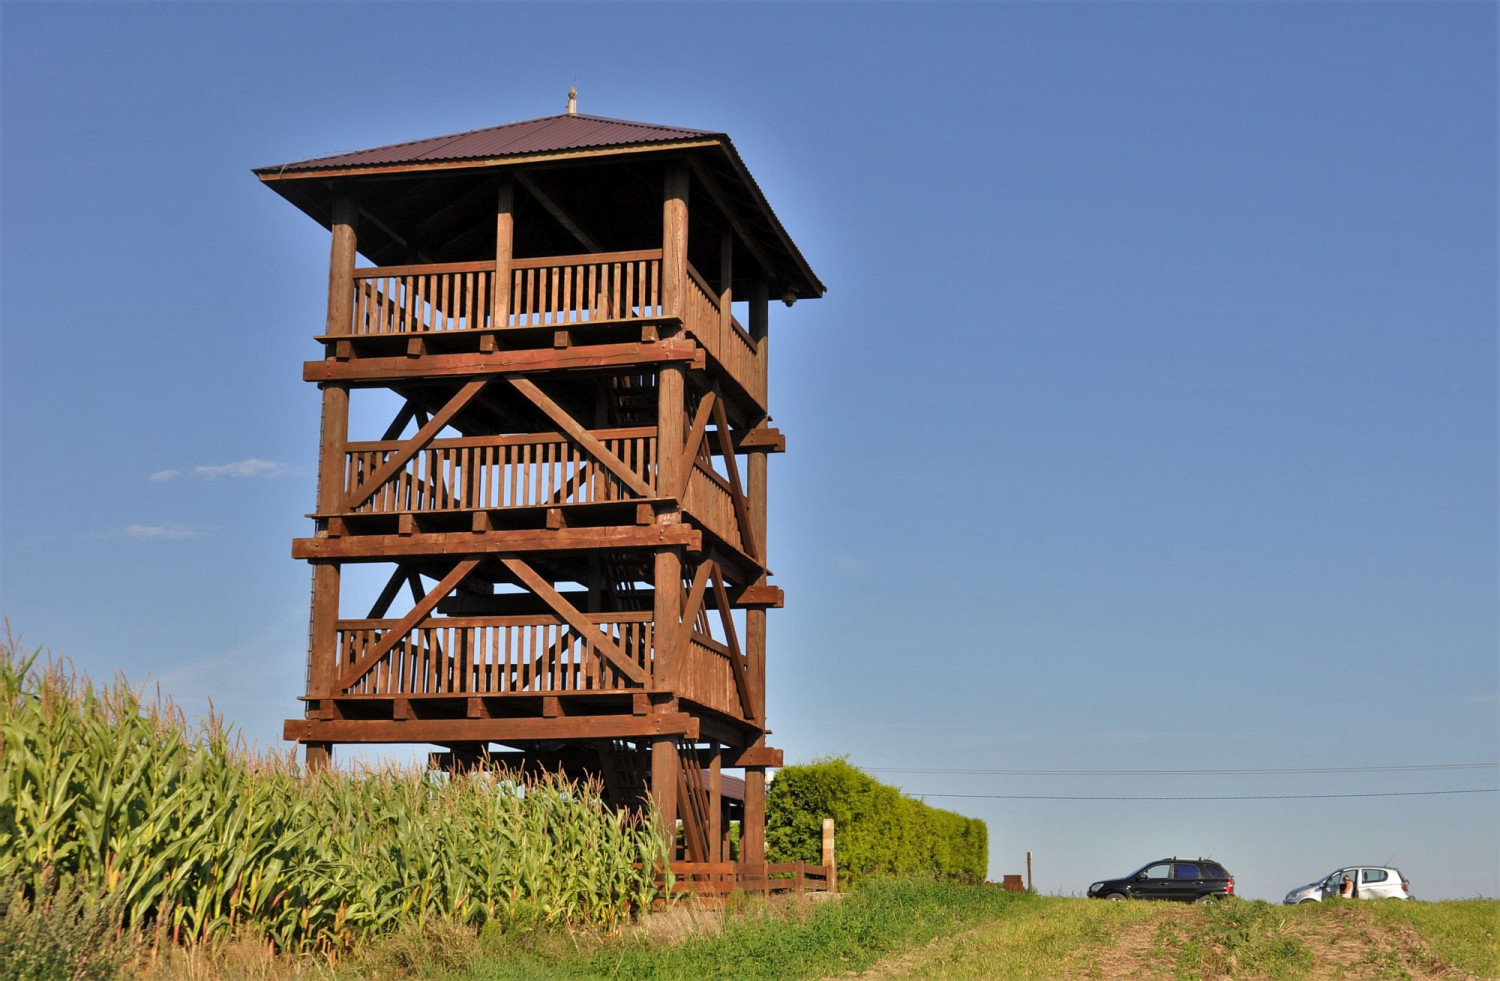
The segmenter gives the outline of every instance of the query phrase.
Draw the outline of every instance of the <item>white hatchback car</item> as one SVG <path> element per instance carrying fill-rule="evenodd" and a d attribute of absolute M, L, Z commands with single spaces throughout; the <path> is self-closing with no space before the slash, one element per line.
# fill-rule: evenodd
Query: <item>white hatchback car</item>
<path fill-rule="evenodd" d="M 1322 879 L 1289 891 L 1282 902 L 1288 905 L 1319 901 L 1339 896 L 1346 876 L 1351 880 L 1354 899 L 1411 899 L 1408 879 L 1395 867 L 1365 866 L 1341 867 Z"/>

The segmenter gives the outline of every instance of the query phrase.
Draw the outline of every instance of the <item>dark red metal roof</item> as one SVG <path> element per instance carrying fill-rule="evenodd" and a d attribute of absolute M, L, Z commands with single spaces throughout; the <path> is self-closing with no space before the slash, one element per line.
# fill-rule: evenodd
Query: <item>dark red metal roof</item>
<path fill-rule="evenodd" d="M 561 114 L 455 134 L 440 136 L 257 169 L 256 173 L 293 171 L 368 166 L 391 166 L 500 157 L 627 145 L 649 145 L 709 139 L 727 139 L 724 134 L 579 114 Z"/>

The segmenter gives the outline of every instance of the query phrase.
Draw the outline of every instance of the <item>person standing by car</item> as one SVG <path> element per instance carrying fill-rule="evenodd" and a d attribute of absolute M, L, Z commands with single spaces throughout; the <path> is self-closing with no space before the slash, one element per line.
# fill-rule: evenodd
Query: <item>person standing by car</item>
<path fill-rule="evenodd" d="M 1354 898 L 1354 885 L 1350 876 L 1346 874 L 1343 877 L 1339 893 L 1340 898 Z"/>

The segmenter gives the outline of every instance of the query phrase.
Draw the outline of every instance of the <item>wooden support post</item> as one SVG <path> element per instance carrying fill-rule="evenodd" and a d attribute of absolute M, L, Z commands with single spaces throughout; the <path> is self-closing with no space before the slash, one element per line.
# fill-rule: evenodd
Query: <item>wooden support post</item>
<path fill-rule="evenodd" d="M 662 296 L 665 316 L 685 317 L 685 303 L 687 280 L 689 171 L 680 164 L 667 167 L 664 181 L 663 216 Z"/>
<path fill-rule="evenodd" d="M 745 767 L 744 807 L 741 840 L 741 863 L 760 864 L 765 863 L 765 767 Z"/>
<path fill-rule="evenodd" d="M 502 179 L 497 192 L 495 269 L 492 293 L 491 327 L 503 328 L 508 326 L 511 306 L 511 266 L 514 233 L 513 226 L 514 188 L 510 179 Z"/>
<path fill-rule="evenodd" d="M 1032 854 L 1029 849 L 1026 854 L 1027 882 L 1027 892 L 1034 892 L 1032 876 Z"/>
<path fill-rule="evenodd" d="M 308 697 L 325 699 L 333 694 L 336 678 L 337 621 L 339 612 L 340 566 L 337 562 L 320 562 L 313 565 L 309 639 Z M 354 266 L 357 249 L 357 207 L 349 196 L 342 196 L 334 201 L 325 330 L 328 335 L 349 335 L 351 328 Z M 322 386 L 322 412 L 316 511 L 326 514 L 342 510 L 346 444 L 348 440 L 349 386 L 332 383 Z M 331 743 L 308 745 L 307 758 L 309 770 L 331 765 Z"/>
<path fill-rule="evenodd" d="M 665 737 L 651 740 L 651 793 L 657 807 L 660 833 L 667 845 L 668 860 L 675 858 L 677 814 L 678 752 L 675 737 Z"/>
<path fill-rule="evenodd" d="M 671 689 L 675 680 L 680 640 L 682 616 L 682 550 L 674 548 L 663 548 L 656 551 L 653 570 L 654 602 L 653 610 L 655 654 L 653 673 L 654 687 Z M 683 370 L 675 365 L 664 365 L 660 371 L 658 390 L 658 490 L 679 485 L 684 435 L 685 377 Z M 659 510 L 655 519 L 658 526 L 682 524 L 680 510 L 672 507 Z"/>
<path fill-rule="evenodd" d="M 836 891 L 837 871 L 835 844 L 835 822 L 833 818 L 825 818 L 822 823 L 822 861 L 827 877 L 827 886 L 829 891 Z"/>
<path fill-rule="evenodd" d="M 727 862 L 727 855 L 723 849 L 722 792 L 722 748 L 716 741 L 710 741 L 710 754 L 708 788 L 709 793 L 708 812 L 709 825 L 708 830 L 709 853 L 708 862 Z"/>
<path fill-rule="evenodd" d="M 331 767 L 332 757 L 332 744 L 327 742 L 310 742 L 305 744 L 305 760 L 304 775 L 310 775 L 327 771 Z"/>

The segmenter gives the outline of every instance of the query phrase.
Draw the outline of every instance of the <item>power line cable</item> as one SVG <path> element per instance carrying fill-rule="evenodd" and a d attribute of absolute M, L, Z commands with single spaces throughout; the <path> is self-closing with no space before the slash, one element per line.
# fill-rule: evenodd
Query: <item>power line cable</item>
<path fill-rule="evenodd" d="M 1160 776 L 1267 775 L 1445 771 L 1484 769 L 1500 767 L 1498 762 L 1458 763 L 1358 766 L 1257 768 L 1076 770 L 1020 769 L 990 769 L 873 767 L 854 764 L 860 769 L 872 772 L 1020 776 Z"/>
<path fill-rule="evenodd" d="M 915 798 L 953 798 L 1019 800 L 1098 801 L 1229 801 L 1327 799 L 1427 796 L 1490 793 L 1500 793 L 1500 788 L 1482 788 L 1478 789 L 1396 792 L 1379 792 L 1332 794 L 1278 795 L 1195 796 L 1089 796 L 965 794 L 904 792 Z"/>

